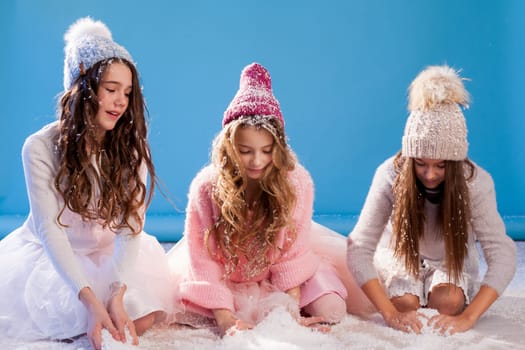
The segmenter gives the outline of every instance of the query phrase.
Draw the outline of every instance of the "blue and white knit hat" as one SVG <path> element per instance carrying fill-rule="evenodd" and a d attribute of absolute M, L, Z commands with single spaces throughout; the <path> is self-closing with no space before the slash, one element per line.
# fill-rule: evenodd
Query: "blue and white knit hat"
<path fill-rule="evenodd" d="M 126 49 L 113 41 L 111 32 L 105 24 L 99 21 L 95 21 L 89 17 L 85 17 L 78 20 L 70 26 L 64 36 L 65 41 L 64 78 L 64 87 L 65 91 L 69 90 L 81 73 L 81 69 L 86 70 L 90 68 L 96 63 L 105 59 L 114 58 L 121 58 L 133 63 L 133 59 Z"/>

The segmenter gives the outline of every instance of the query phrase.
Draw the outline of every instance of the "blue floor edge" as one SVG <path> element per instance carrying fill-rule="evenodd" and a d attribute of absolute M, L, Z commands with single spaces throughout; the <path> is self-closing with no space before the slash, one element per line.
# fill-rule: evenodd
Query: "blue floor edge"
<path fill-rule="evenodd" d="M 152 215 L 147 216 L 145 227 L 145 231 L 152 235 L 156 236 L 160 242 L 175 242 L 181 238 L 184 228 L 184 215 Z M 318 214 L 313 216 L 315 221 L 345 236 L 347 236 L 356 223 L 358 216 L 353 214 Z M 525 240 L 525 216 L 503 216 L 508 235 L 517 241 Z M 21 215 L 0 215 L 0 239 L 21 225 L 24 221 L 26 217 Z"/>

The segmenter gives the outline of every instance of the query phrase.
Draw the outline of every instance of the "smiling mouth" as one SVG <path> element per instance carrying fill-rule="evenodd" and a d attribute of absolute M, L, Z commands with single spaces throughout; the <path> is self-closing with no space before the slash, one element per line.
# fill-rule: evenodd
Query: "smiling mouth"
<path fill-rule="evenodd" d="M 105 112 L 113 119 L 118 119 L 120 115 L 120 113 L 109 111 Z"/>

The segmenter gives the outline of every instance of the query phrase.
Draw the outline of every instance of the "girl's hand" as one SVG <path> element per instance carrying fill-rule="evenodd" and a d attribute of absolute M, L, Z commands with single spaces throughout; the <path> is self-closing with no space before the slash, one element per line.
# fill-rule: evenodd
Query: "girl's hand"
<path fill-rule="evenodd" d="M 254 325 L 246 322 L 242 320 L 238 319 L 233 323 L 235 324 L 228 329 L 227 329 L 225 334 L 231 336 L 235 335 L 236 331 L 241 331 L 251 329 L 255 328 L 254 327 Z"/>
<path fill-rule="evenodd" d="M 451 316 L 439 314 L 431 317 L 427 324 L 443 335 L 447 334 L 450 335 L 460 332 L 464 332 L 472 328 L 477 321 L 463 314 L 460 314 L 455 316 Z"/>
<path fill-rule="evenodd" d="M 326 333 L 330 332 L 331 328 L 327 324 L 323 324 L 326 320 L 321 316 L 309 316 L 307 317 L 301 316 L 301 312 L 298 304 L 296 305 L 288 305 L 287 310 L 290 314 L 297 322 L 299 325 L 317 330 L 321 332 Z"/>
<path fill-rule="evenodd" d="M 301 316 L 300 311 L 299 305 L 300 297 L 300 286 L 289 289 L 286 293 L 297 303 L 292 307 L 288 305 L 288 311 L 297 322 L 302 326 L 309 327 L 315 329 L 324 333 L 328 333 L 331 330 L 329 326 L 325 324 L 321 324 L 325 321 L 322 316 L 309 317 L 305 317 Z"/>
<path fill-rule="evenodd" d="M 100 350 L 102 345 L 102 338 L 101 333 L 102 329 L 107 329 L 115 340 L 120 341 L 120 336 L 107 311 L 103 304 L 97 299 L 95 295 L 89 287 L 84 287 L 79 293 L 79 298 L 85 306 L 87 310 L 87 337 L 93 349 Z"/>
<path fill-rule="evenodd" d="M 120 341 L 121 339 L 119 334 L 104 306 L 100 302 L 100 305 L 92 308 L 88 309 L 88 321 L 87 336 L 90 343 L 95 350 L 100 350 L 102 346 L 102 338 L 101 333 L 102 329 L 107 329 L 115 340 Z"/>
<path fill-rule="evenodd" d="M 434 316 L 429 320 L 428 324 L 442 334 L 452 334 L 466 331 L 472 328 L 485 311 L 489 308 L 498 297 L 497 291 L 486 285 L 482 285 L 472 301 L 461 314 L 455 316 L 439 315 Z"/>
<path fill-rule="evenodd" d="M 234 335 L 238 331 L 242 330 L 253 329 L 254 325 L 244 321 L 236 318 L 230 310 L 224 309 L 217 309 L 213 311 L 219 331 L 221 337 L 225 335 Z"/>
<path fill-rule="evenodd" d="M 415 311 L 404 312 L 400 312 L 396 311 L 396 312 L 387 315 L 383 315 L 384 319 L 388 326 L 395 329 L 400 330 L 407 333 L 412 332 L 420 334 L 423 326 L 422 322 L 418 319 L 418 313 Z M 424 315 L 420 315 L 424 317 Z"/>
<path fill-rule="evenodd" d="M 326 324 L 321 324 L 324 322 L 324 318 L 320 316 L 310 317 L 302 317 L 302 316 L 297 319 L 298 323 L 302 326 L 309 327 L 321 332 L 326 333 L 330 332 L 331 328 Z"/>
<path fill-rule="evenodd" d="M 138 345 L 139 343 L 138 338 L 133 320 L 130 319 L 124 307 L 123 300 L 124 294 L 126 290 L 126 285 L 118 283 L 111 284 L 111 295 L 109 300 L 107 304 L 107 309 L 112 320 L 117 329 L 119 336 L 121 342 L 126 343 L 126 336 L 125 331 L 126 327 L 127 327 L 132 338 L 132 345 Z"/>

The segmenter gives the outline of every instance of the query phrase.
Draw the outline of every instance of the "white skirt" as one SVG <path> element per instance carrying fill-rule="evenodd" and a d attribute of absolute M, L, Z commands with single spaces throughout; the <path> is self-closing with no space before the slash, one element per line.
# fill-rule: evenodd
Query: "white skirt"
<path fill-rule="evenodd" d="M 28 340 L 51 339 L 66 339 L 86 333 L 87 328 L 87 310 L 78 298 L 77 293 L 72 290 L 58 273 L 40 242 L 30 234 L 24 225 L 0 241 L 0 336 Z M 136 261 L 136 269 L 131 275 L 135 277 L 127 281 L 127 290 L 124 297 L 124 304 L 130 318 L 134 320 L 156 311 L 157 321 L 161 321 L 171 309 L 171 291 L 172 285 L 164 249 L 153 236 L 142 232 L 137 239 L 141 239 L 139 254 Z M 77 260 L 83 269 L 92 288 L 99 300 L 104 301 L 109 294 L 109 262 L 113 248 L 109 247 L 95 254 L 85 255 L 78 251 L 74 251 Z"/>

